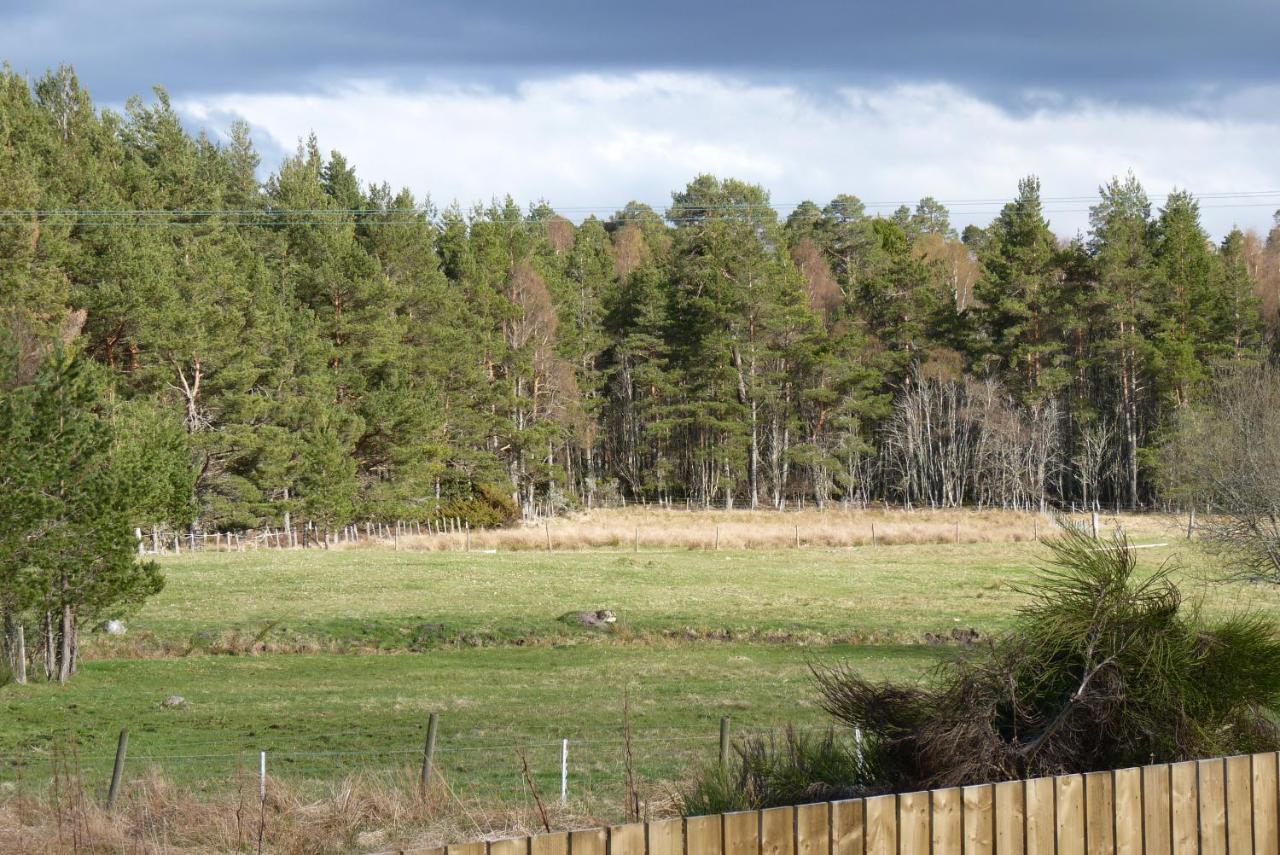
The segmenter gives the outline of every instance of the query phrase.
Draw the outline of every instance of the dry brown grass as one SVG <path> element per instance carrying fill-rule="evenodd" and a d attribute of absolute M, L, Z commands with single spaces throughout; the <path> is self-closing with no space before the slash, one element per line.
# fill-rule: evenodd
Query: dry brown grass
<path fill-rule="evenodd" d="M 779 512 L 771 510 L 693 511 L 647 508 L 584 511 L 566 517 L 526 523 L 512 528 L 398 538 L 399 549 L 435 551 L 473 550 L 576 550 L 670 548 L 701 550 L 720 549 L 784 549 L 799 545 L 836 548 L 878 545 L 1029 542 L 1052 531 L 1054 523 L 1050 516 L 1035 513 L 991 510 L 922 510 L 882 509 Z M 1108 529 L 1120 523 L 1133 535 L 1167 537 L 1174 528 L 1171 519 L 1157 515 L 1105 514 L 1099 522 Z"/>
<path fill-rule="evenodd" d="M 542 818 L 534 804 L 501 804 L 456 798 L 445 781 L 438 782 L 425 800 L 417 794 L 412 773 L 398 777 L 351 775 L 316 797 L 269 778 L 266 799 L 260 803 L 256 776 L 245 774 L 238 788 L 207 793 L 179 787 L 157 773 L 132 781 L 112 813 L 72 775 L 58 780 L 44 796 L 0 794 L 0 852 L 58 854 L 75 852 L 180 853 L 264 852 L 303 855 L 356 852 L 415 851 L 458 841 L 524 836 L 543 831 Z M 592 827 L 606 823 L 587 803 L 545 804 L 552 830 Z M 650 816 L 670 815 L 675 810 L 670 798 L 655 790 L 649 803 Z"/>

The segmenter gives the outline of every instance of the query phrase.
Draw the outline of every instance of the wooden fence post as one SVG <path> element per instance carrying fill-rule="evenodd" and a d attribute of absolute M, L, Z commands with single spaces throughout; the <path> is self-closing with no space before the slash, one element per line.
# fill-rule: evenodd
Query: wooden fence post
<path fill-rule="evenodd" d="M 722 716 L 720 722 L 719 751 L 720 763 L 722 766 L 727 765 L 729 759 L 730 739 L 730 717 Z"/>
<path fill-rule="evenodd" d="M 117 799 L 126 756 L 128 741 L 128 731 L 126 727 L 120 732 L 107 799 L 107 807 L 109 811 L 113 809 Z"/>
<path fill-rule="evenodd" d="M 432 712 L 429 716 L 426 739 L 420 776 L 421 790 L 423 797 L 427 795 L 434 755 L 438 728 L 438 713 Z"/>
<path fill-rule="evenodd" d="M 1189 510 L 1186 539 L 1188 540 L 1192 540 L 1195 524 L 1195 509 L 1193 504 Z"/>
<path fill-rule="evenodd" d="M 19 622 L 16 628 L 13 656 L 13 679 L 15 683 L 21 685 L 27 683 L 27 656 L 24 626 Z"/>
<path fill-rule="evenodd" d="M 544 527 L 546 543 L 546 548 L 548 552 L 552 552 L 551 538 L 549 528 L 549 521 L 544 521 Z"/>
<path fill-rule="evenodd" d="M 1095 510 L 1091 515 L 1091 523 L 1092 535 L 1094 539 L 1098 539 L 1099 535 L 1099 523 L 1098 514 Z"/>

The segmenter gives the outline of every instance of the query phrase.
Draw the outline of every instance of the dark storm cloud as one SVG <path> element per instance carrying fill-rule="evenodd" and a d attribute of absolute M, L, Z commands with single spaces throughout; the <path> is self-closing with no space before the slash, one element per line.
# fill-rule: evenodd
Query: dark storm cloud
<path fill-rule="evenodd" d="M 539 73 L 657 68 L 732 71 L 747 75 L 810 78 L 829 84 L 942 79 L 1004 102 L 1018 101 L 1027 90 L 1046 90 L 1066 96 L 1156 104 L 1208 98 L 1233 87 L 1280 82 L 1280 2 L 1276 0 L 1163 0 L 970 0 L 900 0 L 865 2 L 814 0 L 772 4 L 710 0 L 619 2 L 370 2 L 223 0 L 215 4 L 126 0 L 111 2 L 16 2 L 0 8 L 0 55 L 21 71 L 37 74 L 61 62 L 71 62 L 98 99 L 115 102 L 160 83 L 179 94 L 229 91 L 302 90 L 347 76 L 380 76 L 410 81 L 423 76 L 455 76 L 497 84 Z"/>

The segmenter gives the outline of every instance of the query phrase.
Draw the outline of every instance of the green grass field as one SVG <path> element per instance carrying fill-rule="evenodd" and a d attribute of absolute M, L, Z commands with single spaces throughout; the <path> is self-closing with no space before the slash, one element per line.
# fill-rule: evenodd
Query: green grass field
<path fill-rule="evenodd" d="M 989 634 L 1006 627 L 1045 551 L 1034 543 L 755 551 L 474 554 L 359 550 L 195 555 L 163 559 L 167 589 L 132 618 L 125 639 L 93 639 L 81 673 L 66 688 L 42 683 L 0 689 L 0 777 L 47 781 L 54 745 L 73 744 L 87 777 L 105 778 L 119 727 L 131 728 L 131 769 L 154 764 L 176 780 L 222 787 L 241 768 L 256 772 L 257 750 L 268 750 L 273 774 L 324 782 L 349 769 L 410 769 L 420 749 L 427 712 L 442 713 L 441 766 L 455 787 L 482 795 L 518 789 L 516 747 L 524 746 L 542 786 L 558 788 L 559 739 L 570 738 L 574 790 L 614 794 L 620 782 L 623 694 L 629 693 L 638 768 L 650 781 L 676 777 L 696 758 L 713 756 L 719 717 L 731 715 L 737 732 L 788 722 L 819 727 L 824 721 L 809 674 L 810 666 L 846 661 L 879 677 L 918 678 L 953 648 L 922 645 L 922 635 L 972 627 Z M 1176 574 L 1189 596 L 1203 596 L 1208 613 L 1280 606 L 1276 591 L 1254 586 L 1209 586 L 1199 580 L 1194 556 L 1168 548 L 1143 550 L 1143 567 L 1181 559 L 1187 567 Z M 564 623 L 566 611 L 615 609 L 619 624 L 607 634 Z M 166 710 L 160 702 L 174 693 L 187 699 L 183 707 Z"/>

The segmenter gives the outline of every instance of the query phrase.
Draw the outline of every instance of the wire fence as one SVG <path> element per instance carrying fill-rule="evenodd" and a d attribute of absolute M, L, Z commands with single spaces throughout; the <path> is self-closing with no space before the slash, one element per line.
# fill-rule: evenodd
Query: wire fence
<path fill-rule="evenodd" d="M 457 795 L 493 799 L 524 791 L 532 784 L 547 800 L 621 799 L 626 793 L 628 773 L 647 786 L 674 785 L 700 765 L 725 755 L 735 735 L 766 733 L 767 727 L 745 728 L 734 734 L 726 719 L 700 730 L 651 729 L 628 732 L 622 728 L 579 730 L 564 736 L 535 725 L 521 736 L 442 733 L 431 757 L 430 767 Z M 233 742 L 223 739 L 167 741 L 162 746 L 147 732 L 131 736 L 123 759 L 123 788 L 132 781 L 159 776 L 178 786 L 205 791 L 264 786 L 267 780 L 285 783 L 302 792 L 325 793 L 353 774 L 377 778 L 390 785 L 411 786 L 418 781 L 427 751 L 422 730 L 411 733 L 344 733 Z M 71 771 L 91 790 L 107 791 L 118 754 L 103 750 L 118 734 L 97 735 L 90 750 L 79 750 L 73 734 L 51 738 L 39 747 L 0 756 L 0 786 L 11 792 L 43 794 Z M 819 733 L 825 727 L 798 728 L 801 733 Z M 335 746 L 330 749 L 312 747 L 325 740 Z M 342 747 L 358 741 L 360 748 Z"/>

